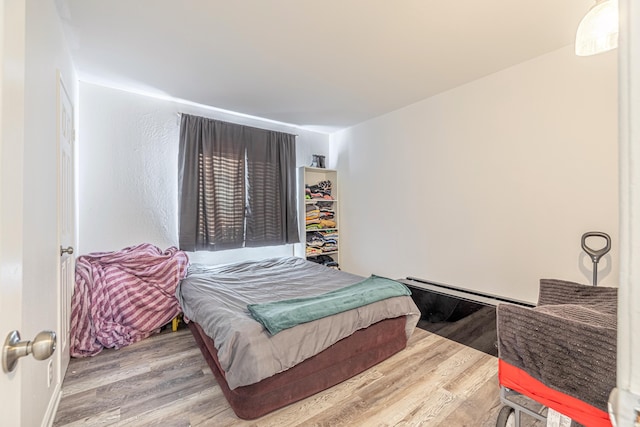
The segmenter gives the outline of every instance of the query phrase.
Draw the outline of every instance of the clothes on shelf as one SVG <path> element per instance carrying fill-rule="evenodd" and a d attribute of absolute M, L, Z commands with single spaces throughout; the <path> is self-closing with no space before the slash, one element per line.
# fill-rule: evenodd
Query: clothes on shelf
<path fill-rule="evenodd" d="M 310 204 L 306 205 L 306 224 L 313 223 L 313 221 L 319 220 L 320 216 L 320 211 L 317 205 L 313 204 Z"/>
<path fill-rule="evenodd" d="M 336 252 L 338 248 L 337 232 L 329 232 L 316 231 L 307 233 L 306 240 L 306 256 L 313 256 L 327 253 Z"/>
<path fill-rule="evenodd" d="M 319 256 L 315 256 L 308 258 L 308 260 L 317 263 L 327 266 L 332 268 L 339 269 L 339 265 L 331 256 L 327 255 L 317 255 Z"/>
<path fill-rule="evenodd" d="M 317 219 L 319 220 L 313 220 L 309 222 L 307 222 L 306 229 L 307 231 L 314 230 L 319 230 L 324 229 L 335 228 L 337 224 L 336 223 L 335 221 L 331 220 L 321 220 Z"/>
<path fill-rule="evenodd" d="M 330 254 L 336 255 L 338 251 L 337 208 L 337 202 L 332 192 L 334 186 L 330 179 L 325 179 L 327 175 L 322 178 L 305 183 L 305 202 L 306 256 L 308 260 L 334 268 L 339 269 L 338 263 Z"/>
<path fill-rule="evenodd" d="M 312 257 L 323 254 L 322 249 L 320 248 L 311 247 L 307 246 L 306 249 L 306 256 L 308 257 Z"/>
<path fill-rule="evenodd" d="M 305 184 L 305 199 L 318 199 L 333 200 L 331 193 L 332 188 L 332 184 L 330 180 L 324 180 L 314 185 Z"/>
<path fill-rule="evenodd" d="M 305 221 L 307 230 L 315 230 L 332 228 L 336 228 L 337 224 L 335 220 L 334 201 L 317 201 L 316 203 L 308 204 L 306 206 L 306 212 Z"/>

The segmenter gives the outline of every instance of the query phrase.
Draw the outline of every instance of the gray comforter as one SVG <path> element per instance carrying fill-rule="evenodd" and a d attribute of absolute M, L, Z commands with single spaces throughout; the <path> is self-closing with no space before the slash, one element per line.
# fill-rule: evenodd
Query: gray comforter
<path fill-rule="evenodd" d="M 421 315 L 410 296 L 394 297 L 288 329 L 272 336 L 252 317 L 247 309 L 247 304 L 269 302 L 317 295 L 362 281 L 362 277 L 335 270 L 298 258 L 278 258 L 256 262 L 247 262 L 217 266 L 192 265 L 177 289 L 176 295 L 187 318 L 198 323 L 213 340 L 218 353 L 218 358 L 230 389 L 255 383 L 287 369 L 318 353 L 358 330 L 385 319 L 403 316 L 407 317 L 406 330 L 407 338 L 411 335 Z"/>

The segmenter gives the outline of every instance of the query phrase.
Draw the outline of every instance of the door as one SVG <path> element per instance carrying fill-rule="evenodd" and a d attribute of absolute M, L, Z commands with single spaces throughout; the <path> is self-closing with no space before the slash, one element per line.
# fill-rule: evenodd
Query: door
<path fill-rule="evenodd" d="M 58 290 L 58 317 L 59 349 L 57 353 L 59 382 L 62 383 L 70 358 L 69 354 L 71 305 L 71 300 L 74 287 L 74 274 L 75 256 L 73 251 L 75 238 L 74 205 L 74 145 L 75 133 L 73 123 L 74 112 L 72 103 L 61 76 L 58 71 L 58 122 L 57 126 L 58 156 L 59 165 L 58 170 L 58 231 L 60 251 L 60 262 Z"/>
<path fill-rule="evenodd" d="M 21 329 L 22 306 L 22 289 L 23 243 L 22 226 L 23 210 L 22 197 L 24 134 L 24 41 L 26 5 L 24 1 L 2 1 L 0 5 L 0 345 L 4 343 L 9 331 Z M 2 410 L 1 425 L 14 426 L 20 425 L 22 381 L 20 368 L 6 375 L 0 367 L 0 406 Z"/>

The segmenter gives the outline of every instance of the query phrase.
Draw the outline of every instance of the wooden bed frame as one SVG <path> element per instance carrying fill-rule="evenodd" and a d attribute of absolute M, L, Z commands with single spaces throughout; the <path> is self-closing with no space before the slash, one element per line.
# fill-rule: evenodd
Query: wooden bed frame
<path fill-rule="evenodd" d="M 350 336 L 339 341 L 318 354 L 285 371 L 251 385 L 239 387 L 232 390 L 227 386 L 224 371 L 220 368 L 215 347 L 211 338 L 207 336 L 199 325 L 194 322 L 187 323 L 195 339 L 231 407 L 240 419 L 254 419 L 333 386 L 360 373 L 395 354 L 406 347 L 407 341 L 405 329 L 406 316 L 381 321 L 366 328 L 357 331 Z"/>

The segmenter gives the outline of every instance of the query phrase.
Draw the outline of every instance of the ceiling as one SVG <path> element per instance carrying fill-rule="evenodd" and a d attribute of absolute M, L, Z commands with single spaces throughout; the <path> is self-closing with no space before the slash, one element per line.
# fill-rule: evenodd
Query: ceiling
<path fill-rule="evenodd" d="M 593 0 L 308 0 L 56 0 L 80 80 L 183 100 L 326 132 L 348 127 L 573 43 L 577 26 Z"/>

